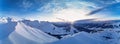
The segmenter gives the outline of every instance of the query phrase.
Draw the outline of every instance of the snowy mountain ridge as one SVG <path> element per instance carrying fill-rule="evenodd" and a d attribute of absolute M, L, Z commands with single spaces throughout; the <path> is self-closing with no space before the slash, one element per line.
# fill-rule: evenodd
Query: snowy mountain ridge
<path fill-rule="evenodd" d="M 56 22 L 40 21 L 35 20 L 33 21 L 29 20 L 25 20 L 15 21 L 10 18 L 8 18 L 4 19 L 8 22 L 4 23 L 1 23 L 0 26 L 0 43 L 3 44 L 64 44 L 68 43 L 71 44 L 75 43 L 76 44 L 119 44 L 120 42 L 119 37 L 120 39 L 120 20 L 116 20 L 102 21 L 95 21 L 87 19 L 88 20 L 80 20 L 73 22 L 75 23 L 65 22 Z M 95 42 L 92 41 L 97 41 Z M 87 40 L 89 41 L 86 41 Z M 85 41 L 87 42 L 84 42 Z M 71 43 L 72 42 L 74 43 Z"/>

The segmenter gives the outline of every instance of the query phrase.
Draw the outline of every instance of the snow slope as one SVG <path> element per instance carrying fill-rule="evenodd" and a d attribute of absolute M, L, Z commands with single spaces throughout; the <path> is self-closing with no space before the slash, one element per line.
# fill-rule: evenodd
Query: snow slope
<path fill-rule="evenodd" d="M 30 27 L 31 26 L 28 26 L 21 22 L 16 22 L 18 23 L 10 21 L 8 23 L 2 24 L 0 26 L 1 26 L 0 31 L 0 44 L 43 44 L 51 42 L 58 40 L 58 39 L 54 37 L 49 35 L 50 34 L 45 33 L 42 31 L 38 29 Z M 14 23 L 15 23 L 15 24 L 14 25 Z"/>
<path fill-rule="evenodd" d="M 16 27 L 15 33 L 14 31 L 11 35 L 13 39 L 15 39 L 14 36 L 14 32 L 16 35 L 16 33 L 24 37 L 25 38 L 33 41 L 40 44 L 51 42 L 58 40 L 58 39 L 43 32 L 41 30 L 30 27 L 21 22 L 19 22 Z M 19 44 L 22 44 L 24 43 L 20 43 L 21 41 L 23 41 L 16 38 L 18 40 L 13 40 L 16 44 L 18 44 L 18 43 L 17 43 L 15 42 L 19 42 L 19 43 Z M 28 44 L 29 42 L 25 42 Z M 49 40 L 49 41 L 48 42 L 48 40 Z M 31 43 L 32 42 L 30 42 L 30 43 Z"/>
<path fill-rule="evenodd" d="M 115 32 L 117 31 L 106 30 L 106 31 L 96 33 L 92 33 L 82 32 L 75 34 L 71 36 L 69 34 L 69 38 L 68 36 L 65 38 L 55 42 L 51 43 L 48 44 L 119 44 L 120 40 L 119 41 L 120 35 L 120 33 Z"/>

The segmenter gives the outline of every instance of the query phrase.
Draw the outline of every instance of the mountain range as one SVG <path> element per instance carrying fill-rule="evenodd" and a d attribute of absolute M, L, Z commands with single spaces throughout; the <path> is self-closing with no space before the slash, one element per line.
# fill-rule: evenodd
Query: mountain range
<path fill-rule="evenodd" d="M 8 18 L 10 17 L 6 18 L 1 18 L 0 21 L 0 44 L 120 44 L 120 20 L 105 20 L 89 19 L 79 20 L 72 22 L 62 21 L 64 22 L 57 22 L 41 21 L 35 20 L 33 21 L 25 19 L 20 20 L 16 21 L 12 18 Z"/>

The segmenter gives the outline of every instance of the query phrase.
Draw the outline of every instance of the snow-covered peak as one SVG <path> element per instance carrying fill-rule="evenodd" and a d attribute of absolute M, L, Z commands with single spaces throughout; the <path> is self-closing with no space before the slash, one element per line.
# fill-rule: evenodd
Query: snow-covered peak
<path fill-rule="evenodd" d="M 18 19 L 10 17 L 0 17 L 0 21 L 1 25 L 3 23 L 11 22 L 15 22 L 20 21 Z"/>
<path fill-rule="evenodd" d="M 7 23 L 7 19 L 3 17 L 3 19 L 1 16 L 0 20 L 0 24 L 3 23 Z"/>

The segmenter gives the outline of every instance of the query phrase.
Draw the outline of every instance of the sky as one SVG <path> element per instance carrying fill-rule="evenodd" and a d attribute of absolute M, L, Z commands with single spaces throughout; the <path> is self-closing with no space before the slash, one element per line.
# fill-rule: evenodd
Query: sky
<path fill-rule="evenodd" d="M 83 19 L 101 18 L 112 19 L 120 19 L 120 0 L 0 0 L 0 16 L 2 17 L 6 16 L 4 17 L 9 17 L 13 16 L 11 17 L 21 18 L 32 19 L 45 20 L 56 21 L 62 19 L 68 20 L 69 21 L 73 21 Z"/>

